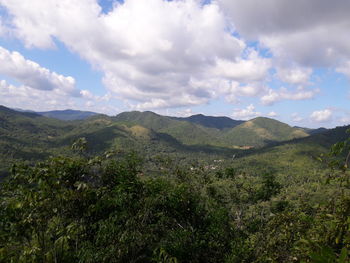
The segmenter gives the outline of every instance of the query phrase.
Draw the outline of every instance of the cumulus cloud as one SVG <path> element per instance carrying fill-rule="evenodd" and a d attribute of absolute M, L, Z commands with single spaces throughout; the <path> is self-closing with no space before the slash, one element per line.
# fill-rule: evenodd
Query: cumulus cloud
<path fill-rule="evenodd" d="M 25 109 L 40 111 L 63 109 L 77 109 L 94 111 L 113 115 L 122 110 L 112 105 L 106 104 L 106 100 L 110 98 L 102 97 L 95 97 L 91 100 L 86 96 L 86 92 L 82 90 L 82 96 L 78 97 L 63 93 L 56 89 L 52 90 L 44 90 L 34 89 L 28 86 L 23 85 L 17 86 L 8 83 L 4 80 L 0 80 L 0 105 L 5 105 L 14 108 L 23 108 L 25 104 Z"/>
<path fill-rule="evenodd" d="M 261 97 L 261 102 L 265 105 L 271 105 L 277 102 L 284 100 L 304 100 L 314 98 L 316 94 L 321 90 L 317 89 L 309 89 L 309 90 L 302 88 L 304 87 L 300 87 L 294 91 L 290 91 L 286 88 L 282 88 L 278 90 L 270 89 L 268 91 L 265 95 Z"/>
<path fill-rule="evenodd" d="M 232 34 L 234 29 L 215 1 L 209 4 L 203 5 L 198 0 L 174 1 L 152 0 L 145 1 L 133 0 L 125 0 L 123 4 L 116 2 L 108 14 L 101 13 L 101 8 L 96 0 L 33 0 L 29 1 L 15 0 L 0 0 L 0 4 L 11 14 L 11 23 L 14 28 L 14 35 L 23 41 L 27 47 L 50 48 L 55 46 L 54 38 L 64 43 L 71 51 L 75 52 L 104 73 L 103 82 L 107 89 L 123 99 L 136 103 L 134 106 L 140 109 L 186 106 L 206 103 L 211 99 L 227 93 L 227 86 L 234 82 L 247 83 L 264 81 L 271 66 L 270 59 L 263 58 L 253 50 L 248 50 L 245 42 Z"/>
<path fill-rule="evenodd" d="M 310 116 L 311 119 L 316 122 L 327 122 L 331 120 L 332 118 L 333 113 L 332 110 L 328 109 L 326 109 L 324 110 L 314 111 Z"/>
<path fill-rule="evenodd" d="M 232 115 L 233 118 L 237 119 L 248 120 L 259 116 L 262 114 L 259 112 L 255 111 L 255 108 L 253 104 L 249 104 L 245 109 L 235 109 Z"/>
<path fill-rule="evenodd" d="M 293 1 L 287 0 L 267 0 L 263 1 L 249 0 L 218 0 L 219 4 L 226 13 L 232 20 L 239 33 L 246 38 L 254 41 L 258 41 L 260 45 L 269 49 L 277 63 L 289 63 L 291 60 L 302 68 L 307 67 L 336 67 L 350 58 L 350 35 L 348 32 L 350 25 L 349 15 L 350 5 L 350 1 L 346 0 L 337 0 L 333 1 L 325 0 L 297 0 Z M 298 80 L 300 74 L 294 74 Z"/>
<path fill-rule="evenodd" d="M 349 79 L 350 77 L 350 60 L 343 63 L 343 64 L 336 68 L 336 70 L 337 72 L 345 74 Z"/>
<path fill-rule="evenodd" d="M 30 87 L 24 85 L 18 86 L 8 84 L 5 80 L 0 80 L 0 104 L 4 105 L 8 105 L 12 107 L 16 107 L 21 108 L 24 104 L 27 108 L 35 110 L 49 109 L 62 108 L 71 108 L 74 106 L 74 102 L 73 98 L 56 90 L 47 91 L 47 90 L 34 89 Z"/>
<path fill-rule="evenodd" d="M 298 113 L 293 113 L 291 116 L 292 121 L 295 122 L 300 122 L 304 120 Z"/>
<path fill-rule="evenodd" d="M 278 115 L 276 112 L 272 111 L 268 113 L 267 116 L 270 117 L 277 117 Z"/>
<path fill-rule="evenodd" d="M 185 109 L 178 111 L 175 112 L 174 115 L 180 117 L 187 117 L 191 116 L 195 114 L 192 110 L 191 108 L 186 108 L 188 109 Z"/>
<path fill-rule="evenodd" d="M 348 125 L 350 124 L 350 117 L 348 116 L 345 116 L 341 117 L 339 121 L 343 124 Z"/>
<path fill-rule="evenodd" d="M 225 97 L 226 101 L 230 102 L 231 103 L 239 103 L 241 97 L 255 97 L 264 94 L 267 90 L 266 86 L 263 83 L 259 82 L 254 82 L 243 85 L 242 85 L 238 82 L 230 82 L 226 87 L 222 87 L 223 94 Z"/>
<path fill-rule="evenodd" d="M 75 80 L 71 76 L 66 77 L 51 71 L 30 60 L 26 60 L 20 53 L 16 52 L 11 52 L 0 46 L 0 74 L 10 77 L 21 83 L 34 89 L 41 90 L 56 90 L 63 93 L 67 93 L 72 95 L 79 96 L 80 95 L 79 91 L 75 88 Z"/>
<path fill-rule="evenodd" d="M 313 70 L 310 68 L 304 68 L 296 67 L 292 68 L 278 67 L 277 70 L 277 74 L 276 74 L 279 79 L 284 82 L 296 85 L 303 85 L 308 84 L 311 73 L 312 75 Z"/>

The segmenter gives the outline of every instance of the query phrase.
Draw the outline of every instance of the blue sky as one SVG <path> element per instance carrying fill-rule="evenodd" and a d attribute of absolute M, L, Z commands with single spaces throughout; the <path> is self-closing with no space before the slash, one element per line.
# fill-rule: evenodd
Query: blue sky
<path fill-rule="evenodd" d="M 94 111 L 114 115 L 122 111 L 139 110 L 151 110 L 161 114 L 183 116 L 199 113 L 217 116 L 225 115 L 237 119 L 249 119 L 259 116 L 272 117 L 292 125 L 311 127 L 332 127 L 350 124 L 350 66 L 349 1 L 343 0 L 330 1 L 324 0 L 297 1 L 277 0 L 256 1 L 224 0 L 211 1 L 189 0 L 166 1 L 162 0 L 127 0 L 123 1 L 103 0 L 33 0 L 28 3 L 18 0 L 0 0 L 0 104 L 10 107 L 44 111 L 69 108 Z"/>

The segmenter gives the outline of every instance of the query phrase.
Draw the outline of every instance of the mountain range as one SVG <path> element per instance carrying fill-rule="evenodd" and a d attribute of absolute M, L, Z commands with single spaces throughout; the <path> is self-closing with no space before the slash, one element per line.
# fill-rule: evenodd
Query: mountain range
<path fill-rule="evenodd" d="M 88 142 L 88 147 L 91 154 L 98 154 L 108 150 L 117 149 L 135 149 L 146 154 L 144 156 L 151 156 L 162 153 L 180 156 L 190 156 L 196 154 L 207 156 L 212 155 L 231 156 L 235 154 L 245 154 L 249 150 L 272 146 L 289 141 L 312 138 L 319 142 L 327 138 L 322 135 L 334 131 L 321 129 L 315 130 L 293 127 L 273 119 L 260 117 L 247 121 L 233 120 L 227 117 L 215 117 L 200 115 L 183 118 L 164 116 L 149 111 L 143 112 L 134 111 L 121 113 L 113 117 L 101 114 L 71 110 L 47 112 L 26 112 L 13 110 L 0 105 L 0 160 L 3 164 L 0 170 L 7 170 L 10 164 L 9 160 L 22 160 L 31 161 L 44 159 L 51 155 L 66 153 L 70 152 L 70 147 L 74 141 L 84 136 Z"/>

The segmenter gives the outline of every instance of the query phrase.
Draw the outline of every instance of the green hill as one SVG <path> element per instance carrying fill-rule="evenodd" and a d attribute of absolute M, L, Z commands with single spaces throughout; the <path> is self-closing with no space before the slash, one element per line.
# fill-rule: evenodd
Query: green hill
<path fill-rule="evenodd" d="M 11 163 L 21 160 L 31 161 L 42 160 L 51 155 L 64 154 L 72 154 L 70 147 L 74 141 L 84 136 L 88 143 L 88 153 L 92 155 L 99 154 L 109 150 L 127 150 L 133 149 L 150 158 L 159 154 L 164 154 L 172 156 L 176 159 L 186 160 L 199 155 L 201 159 L 212 159 L 214 155 L 226 157 L 239 153 L 241 155 L 250 148 L 258 148 L 268 145 L 308 136 L 302 128 L 295 128 L 275 120 L 267 118 L 256 118 L 229 129 L 227 125 L 234 125 L 235 120 L 220 123 L 221 130 L 218 123 L 223 119 L 215 117 L 199 116 L 192 118 L 192 120 L 198 118 L 206 121 L 215 120 L 212 126 L 218 128 L 210 128 L 210 123 L 201 125 L 190 121 L 188 119 L 182 120 L 159 115 L 152 112 L 125 112 L 113 117 L 102 115 L 95 115 L 84 120 L 64 121 L 45 117 L 35 113 L 13 111 L 5 107 L 0 107 L 0 160 L 2 164 L 1 168 L 2 172 L 10 167 Z M 325 132 L 309 136 L 318 139 L 320 146 L 332 136 Z"/>
<path fill-rule="evenodd" d="M 152 112 L 140 112 L 135 111 L 131 112 L 124 112 L 116 116 L 114 120 L 118 122 L 122 122 L 132 124 L 137 124 L 152 130 L 159 133 L 164 133 L 169 135 L 173 137 L 183 144 L 192 145 L 207 145 L 222 146 L 223 144 L 219 138 L 220 131 L 217 129 L 209 128 L 186 121 L 179 120 L 164 116 L 159 115 Z"/>
<path fill-rule="evenodd" d="M 233 153 L 230 149 L 202 145 L 186 145 L 186 142 L 204 142 L 208 137 L 205 133 L 205 129 L 186 122 L 175 121 L 168 118 L 151 113 L 145 113 L 150 119 L 145 119 L 142 125 L 134 121 L 118 121 L 114 118 L 103 115 L 96 115 L 85 120 L 73 121 L 65 121 L 44 117 L 36 113 L 20 112 L 9 109 L 5 107 L 0 107 L 0 175 L 5 173 L 12 164 L 21 160 L 32 162 L 45 159 L 52 155 L 63 154 L 73 155 L 70 147 L 75 140 L 84 137 L 87 141 L 87 154 L 92 155 L 101 154 L 106 151 L 113 150 L 124 151 L 135 150 L 148 158 L 160 154 L 173 155 L 176 159 L 180 156 L 202 156 L 207 159 L 210 154 L 227 155 Z M 186 139 L 184 134 L 190 134 Z M 178 138 L 183 139 L 182 143 Z"/>
<path fill-rule="evenodd" d="M 44 117 L 34 113 L 17 112 L 0 106 L 0 173 L 6 177 L 0 188 L 0 224 L 0 262 L 209 262 L 255 262 L 348 262 L 350 193 L 349 172 L 344 165 L 340 169 L 329 161 L 338 160 L 345 163 L 348 147 L 339 156 L 319 155 L 328 152 L 332 144 L 349 138 L 348 127 L 340 127 L 308 136 L 305 131 L 268 118 L 256 118 L 232 128 L 212 128 L 147 112 L 124 113 L 114 117 L 98 115 L 80 121 L 63 121 Z M 85 151 L 73 152 L 70 146 L 81 137 Z M 213 136 L 217 143 L 225 143 L 225 147 L 198 144 L 203 141 L 210 145 Z M 233 149 L 235 145 L 242 146 L 262 146 L 244 150 Z M 4 173 L 13 164 L 10 175 Z"/>
<path fill-rule="evenodd" d="M 224 134 L 221 139 L 227 142 L 230 146 L 251 147 L 260 147 L 271 143 L 285 141 L 297 138 L 306 137 L 309 135 L 301 129 L 292 127 L 284 123 L 268 118 L 258 117 L 235 127 Z"/>
<path fill-rule="evenodd" d="M 346 132 L 350 127 L 350 125 L 327 130 L 323 133 L 316 134 L 306 137 L 279 143 L 273 146 L 268 146 L 258 149 L 253 149 L 246 152 L 238 158 L 230 162 L 230 166 L 232 166 L 244 173 L 256 174 L 260 174 L 264 172 L 273 172 L 277 177 L 279 181 L 284 182 L 289 188 L 288 193 L 292 196 L 296 198 L 301 188 L 313 191 L 310 187 L 314 181 L 320 181 L 320 176 L 326 174 L 327 165 L 321 163 L 319 157 L 323 154 L 327 154 L 335 143 L 345 141 L 350 135 Z M 329 161 L 328 157 L 324 157 L 325 162 Z M 342 156 L 341 159 L 345 160 L 346 156 Z M 323 198 L 319 196 L 316 198 Z"/>
<path fill-rule="evenodd" d="M 118 115 L 114 118 L 117 122 L 123 122 L 140 125 L 161 133 L 167 134 L 173 137 L 182 143 L 189 145 L 209 145 L 233 148 L 243 148 L 260 147 L 272 143 L 284 141 L 308 136 L 309 134 L 302 129 L 290 127 L 289 125 L 272 119 L 260 117 L 246 122 L 233 120 L 228 118 L 220 117 L 210 117 L 201 115 L 197 115 L 187 118 L 176 118 L 163 116 L 150 112 L 135 112 L 125 112 Z M 212 124 L 209 123 L 212 119 Z"/>
<path fill-rule="evenodd" d="M 229 128 L 233 128 L 243 123 L 244 123 L 244 121 L 238 120 L 234 120 L 230 118 L 226 117 L 220 117 L 206 116 L 202 114 L 196 114 L 198 115 L 193 115 L 189 117 L 183 117 L 185 118 L 177 117 L 170 117 L 173 119 L 185 121 L 193 123 L 198 124 L 205 127 L 212 128 L 220 129 L 221 130 Z"/>

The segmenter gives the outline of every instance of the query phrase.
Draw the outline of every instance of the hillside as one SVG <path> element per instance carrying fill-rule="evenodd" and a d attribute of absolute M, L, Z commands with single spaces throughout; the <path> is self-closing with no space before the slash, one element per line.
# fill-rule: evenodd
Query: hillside
<path fill-rule="evenodd" d="M 224 134 L 221 139 L 225 141 L 231 145 L 253 147 L 259 147 L 272 143 L 290 140 L 297 138 L 306 137 L 309 135 L 301 129 L 292 127 L 284 123 L 268 118 L 258 117 L 235 127 Z"/>
<path fill-rule="evenodd" d="M 62 110 L 50 111 L 42 112 L 38 112 L 36 113 L 46 117 L 53 118 L 61 120 L 83 120 L 93 116 L 98 115 L 98 113 L 87 111 L 83 111 L 73 110 L 67 109 L 69 110 Z"/>
<path fill-rule="evenodd" d="M 309 134 L 302 129 L 290 127 L 289 125 L 272 119 L 260 117 L 246 122 L 233 120 L 229 118 L 221 117 L 210 117 L 202 115 L 196 115 L 186 118 L 178 118 L 162 116 L 151 112 L 138 112 L 125 112 L 118 115 L 114 118 L 118 122 L 125 122 L 134 124 L 138 124 L 158 132 L 167 134 L 173 137 L 182 143 L 190 145 L 209 145 L 233 148 L 241 148 L 260 147 L 272 143 L 284 141 L 308 136 Z M 212 125 L 209 121 L 213 121 Z"/>
<path fill-rule="evenodd" d="M 193 123 L 198 124 L 205 127 L 211 128 L 215 128 L 221 130 L 231 128 L 233 128 L 243 123 L 244 123 L 244 121 L 238 120 L 234 120 L 230 118 L 226 117 L 220 117 L 206 116 L 202 114 L 196 114 L 198 115 L 193 115 L 189 117 L 170 117 L 173 119 L 190 122 Z"/>
<path fill-rule="evenodd" d="M 43 160 L 52 155 L 63 154 L 73 154 L 70 148 L 73 142 L 82 137 L 87 139 L 87 148 L 88 154 L 92 155 L 101 154 L 106 151 L 115 150 L 129 151 L 134 150 L 149 158 L 158 154 L 167 154 L 175 156 L 190 156 L 196 154 L 208 159 L 211 154 L 226 155 L 232 154 L 232 150 L 218 147 L 194 145 L 186 145 L 176 139 L 162 129 L 158 132 L 154 130 L 133 122 L 124 121 L 126 122 L 116 121 L 114 118 L 103 115 L 95 115 L 85 120 L 75 121 L 63 121 L 42 116 L 36 113 L 20 112 L 9 109 L 5 107 L 0 107 L 0 176 L 5 173 L 12 164 L 20 160 L 25 160 L 31 162 L 39 160 Z M 194 136 L 199 133 L 192 125 L 185 122 L 179 122 L 178 130 L 175 129 L 171 119 L 167 129 L 173 129 L 173 135 L 177 132 L 181 135 L 183 129 Z M 157 121 L 167 121 L 167 117 L 161 118 L 157 118 L 152 127 L 160 125 Z M 195 133 L 189 131 L 189 129 L 194 129 Z M 203 135 L 202 140 L 207 137 Z M 193 141 L 197 141 L 193 136 Z"/>
<path fill-rule="evenodd" d="M 118 122 L 122 122 L 132 124 L 137 124 L 152 130 L 156 132 L 161 133 L 167 134 L 171 136 L 180 142 L 184 144 L 191 145 L 204 145 L 223 146 L 223 143 L 218 139 L 219 135 L 219 130 L 211 128 L 209 128 L 189 122 L 188 121 L 178 120 L 171 117 L 162 116 L 152 112 L 139 112 L 136 111 L 132 112 L 125 112 L 121 113 L 113 119 Z"/>
<path fill-rule="evenodd" d="M 0 170 L 4 173 L 13 162 L 20 160 L 33 161 L 42 160 L 51 155 L 64 154 L 72 154 L 70 147 L 74 141 L 82 137 L 87 139 L 88 152 L 91 156 L 111 150 L 136 150 L 149 160 L 155 156 L 161 154 L 169 155 L 178 160 L 186 160 L 199 158 L 208 160 L 215 159 L 217 155 L 226 158 L 235 154 L 242 156 L 247 149 L 261 147 L 296 138 L 308 136 L 302 129 L 294 128 L 278 121 L 266 118 L 257 118 L 243 123 L 232 128 L 222 128 L 228 124 L 221 123 L 221 129 L 212 128 L 191 122 L 187 118 L 181 120 L 159 115 L 152 112 L 125 112 L 113 117 L 102 115 L 95 115 L 84 120 L 64 121 L 42 116 L 36 113 L 14 111 L 5 107 L 0 107 L 0 158 L 3 163 Z M 327 141 L 330 136 L 320 133 L 309 137 L 317 138 L 321 144 Z M 219 126 L 221 118 L 216 117 L 200 116 L 201 120 L 216 120 L 212 126 Z M 229 121 L 232 125 L 237 121 L 231 120 L 234 122 Z M 199 117 L 195 116 L 192 120 Z"/>
<path fill-rule="evenodd" d="M 319 155 L 328 152 L 332 144 L 347 139 L 346 126 L 300 138 L 292 138 L 305 135 L 304 131 L 271 119 L 257 118 L 232 128 L 216 129 L 185 121 L 176 120 L 149 112 L 124 113 L 115 117 L 100 115 L 77 121 L 65 121 L 44 117 L 34 113 L 17 112 L 0 106 L 0 175 L 5 175 L 0 190 L 2 199 L 0 213 L 3 222 L 0 234 L 0 262 L 21 262 L 22 258 L 36 262 L 66 262 L 76 261 L 87 262 L 110 262 L 151 261 L 156 257 L 157 262 L 179 261 L 184 262 L 206 262 L 209 257 L 213 262 L 311 262 L 316 250 L 323 262 L 335 262 L 348 243 L 349 201 L 350 188 L 347 182 L 348 173 L 329 168 L 327 156 L 320 163 Z M 183 143 L 169 133 L 181 139 L 193 129 L 193 134 L 218 133 L 217 141 L 232 140 L 224 147 Z M 263 147 L 243 150 L 231 148 L 237 140 L 250 141 Z M 83 136 L 84 151 L 73 151 L 70 146 Z M 311 236 L 313 244 L 302 243 Z M 5 172 L 14 164 L 11 174 Z M 323 254 L 323 247 L 327 248 L 328 254 Z M 344 156 L 335 157 L 344 162 Z M 197 138 L 188 137 L 191 143 Z M 338 246 L 338 240 L 345 246 Z"/>
<path fill-rule="evenodd" d="M 137 125 L 120 123 L 107 116 L 96 116 L 84 121 L 69 122 L 72 126 L 54 142 L 62 146 L 82 135 L 88 140 L 88 152 L 72 155 L 67 148 L 63 156 L 55 155 L 43 162 L 33 163 L 29 166 L 17 162 L 15 168 L 0 189 L 0 212 L 3 227 L 0 231 L 0 262 L 19 262 L 23 259 L 35 262 L 83 262 L 136 262 L 140 259 L 145 262 L 151 262 L 155 257 L 158 262 L 337 262 L 348 262 L 349 202 L 350 186 L 341 176 L 347 176 L 329 168 L 315 157 L 328 151 L 331 144 L 349 136 L 344 131 L 349 127 L 339 127 L 324 133 L 260 148 L 224 156 L 203 155 L 204 147 L 196 152 L 194 146 L 185 146 L 168 135 Z M 47 119 L 36 115 L 22 116 L 5 109 L 2 119 L 10 117 L 38 125 Z M 141 156 L 130 153 L 123 154 L 124 147 L 145 147 Z M 116 155 L 100 154 L 105 148 L 117 151 Z M 283 129 L 276 129 L 275 134 L 281 136 Z M 267 124 L 265 119 L 261 125 L 257 119 L 260 128 Z M 312 236 L 312 243 L 304 242 Z M 60 127 L 61 121 L 55 127 Z"/>

